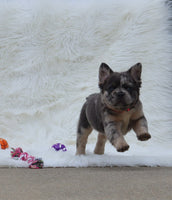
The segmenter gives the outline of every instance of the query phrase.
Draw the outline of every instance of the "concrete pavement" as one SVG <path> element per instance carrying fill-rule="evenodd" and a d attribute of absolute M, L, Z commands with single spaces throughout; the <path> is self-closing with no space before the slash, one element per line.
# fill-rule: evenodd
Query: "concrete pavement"
<path fill-rule="evenodd" d="M 172 168 L 156 167 L 158 168 L 140 167 L 115 167 L 109 168 L 46 168 L 37 170 L 25 168 L 0 168 L 0 200 L 71 200 L 172 200 Z"/>

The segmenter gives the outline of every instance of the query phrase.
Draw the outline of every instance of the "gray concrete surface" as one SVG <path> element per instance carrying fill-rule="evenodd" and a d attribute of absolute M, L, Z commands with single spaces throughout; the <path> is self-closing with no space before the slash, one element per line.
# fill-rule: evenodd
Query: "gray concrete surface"
<path fill-rule="evenodd" d="M 46 168 L 37 170 L 24 168 L 0 168 L 0 200 L 172 200 L 172 168 L 158 168 L 138 167 L 134 168 L 130 167 L 114 167 L 110 168 Z"/>

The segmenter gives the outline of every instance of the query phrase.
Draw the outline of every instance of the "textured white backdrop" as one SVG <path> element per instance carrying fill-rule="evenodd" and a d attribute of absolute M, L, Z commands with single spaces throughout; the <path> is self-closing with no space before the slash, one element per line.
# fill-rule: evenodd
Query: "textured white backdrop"
<path fill-rule="evenodd" d="M 73 0 L 58 1 L 40 0 L 25 1 L 19 0 L 0 0 L 0 114 L 0 137 L 5 138 L 9 143 L 10 147 L 21 147 L 31 155 L 42 157 L 46 166 L 87 166 L 130 165 L 172 166 L 172 127 L 171 116 L 172 104 L 171 57 L 172 53 L 169 15 L 169 9 L 162 0 L 107 0 L 95 0 L 81 1 Z M 139 61 L 143 64 L 141 98 L 143 102 L 145 114 L 148 120 L 152 139 L 147 142 L 136 141 L 135 133 L 131 132 L 125 137 L 131 147 L 127 153 L 119 153 L 107 142 L 105 155 L 97 156 L 92 153 L 96 139 L 95 131 L 90 137 L 86 156 L 75 156 L 75 148 L 76 128 L 80 110 L 86 96 L 98 91 L 97 81 L 99 64 L 106 61 L 115 71 L 123 71 Z M 27 166 L 24 162 L 11 160 L 9 150 L 0 150 L 0 166 Z M 50 147 L 56 142 L 61 142 L 67 146 L 68 152 L 56 152 Z"/>

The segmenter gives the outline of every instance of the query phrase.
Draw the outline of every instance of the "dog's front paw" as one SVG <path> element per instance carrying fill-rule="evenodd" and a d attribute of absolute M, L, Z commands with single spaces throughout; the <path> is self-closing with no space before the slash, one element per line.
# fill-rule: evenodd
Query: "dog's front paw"
<path fill-rule="evenodd" d="M 143 133 L 137 136 L 138 140 L 143 141 L 149 140 L 151 137 L 152 136 L 148 133 Z"/>
<path fill-rule="evenodd" d="M 117 149 L 118 152 L 124 152 L 128 150 L 129 149 L 129 145 L 124 145 L 126 146 L 123 146 Z"/>
<path fill-rule="evenodd" d="M 115 146 L 117 151 L 120 152 L 124 152 L 128 150 L 129 149 L 129 145 L 128 145 L 123 137 L 122 138 L 118 138 L 114 143 L 114 147 Z"/>

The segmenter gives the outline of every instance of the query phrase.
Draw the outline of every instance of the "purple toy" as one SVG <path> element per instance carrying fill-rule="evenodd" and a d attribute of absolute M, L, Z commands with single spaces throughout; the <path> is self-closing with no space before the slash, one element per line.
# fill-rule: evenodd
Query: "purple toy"
<path fill-rule="evenodd" d="M 57 151 L 62 150 L 63 151 L 67 151 L 66 146 L 60 143 L 57 143 L 53 145 L 52 148 L 53 148 Z"/>

